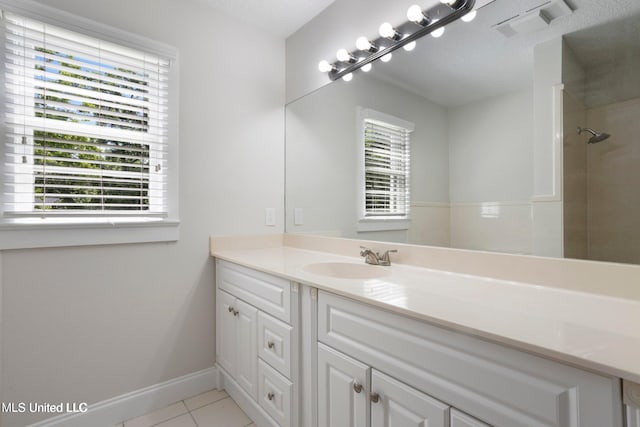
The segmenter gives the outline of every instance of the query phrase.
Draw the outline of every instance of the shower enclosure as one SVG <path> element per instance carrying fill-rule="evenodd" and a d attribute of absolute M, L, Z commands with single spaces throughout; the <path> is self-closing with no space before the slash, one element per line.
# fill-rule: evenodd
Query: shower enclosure
<path fill-rule="evenodd" d="M 640 264 L 640 58 L 640 31 L 635 24 L 623 22 L 612 23 L 599 33 L 570 35 L 565 39 L 570 47 L 564 60 L 572 63 L 573 79 L 564 87 L 563 108 L 564 145 L 563 150 L 563 183 L 564 257 Z M 610 42 L 610 46 L 594 42 L 603 36 Z M 603 46 L 599 52 L 594 46 Z M 625 43 L 617 47 L 616 42 Z"/>

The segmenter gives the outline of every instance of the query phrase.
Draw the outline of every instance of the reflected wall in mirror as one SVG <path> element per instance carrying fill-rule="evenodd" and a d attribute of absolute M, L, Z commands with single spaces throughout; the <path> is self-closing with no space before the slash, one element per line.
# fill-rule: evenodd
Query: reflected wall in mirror
<path fill-rule="evenodd" d="M 351 82 L 336 81 L 286 105 L 286 231 L 459 248 L 640 263 L 640 191 L 637 187 L 640 159 L 640 39 L 636 22 L 640 22 L 640 5 L 628 1 L 614 9 L 593 1 L 552 2 L 496 0 L 481 8 L 473 24 L 453 23 L 441 39 L 420 40 L 414 52 L 400 52 L 389 64 L 375 63 L 370 73 L 357 73 Z M 411 137 L 411 220 L 408 228 L 385 220 L 363 225 L 361 208 L 362 140 L 357 109 L 369 108 L 415 124 Z M 519 20 L 527 20 L 536 13 L 547 18 L 548 27 L 521 33 Z M 590 145 L 588 130 L 578 135 L 577 126 L 612 135 L 606 140 Z"/>

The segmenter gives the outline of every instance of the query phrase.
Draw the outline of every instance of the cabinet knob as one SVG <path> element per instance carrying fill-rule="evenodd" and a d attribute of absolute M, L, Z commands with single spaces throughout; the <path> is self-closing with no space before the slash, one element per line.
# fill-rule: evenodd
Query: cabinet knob
<path fill-rule="evenodd" d="M 360 384 L 355 380 L 354 379 L 353 388 L 356 393 L 360 393 L 362 392 L 363 386 Z"/>
<path fill-rule="evenodd" d="M 270 340 L 267 344 L 267 345 L 269 349 L 273 349 L 275 347 L 275 343 L 271 341 Z"/>
<path fill-rule="evenodd" d="M 234 308 L 230 306 L 228 308 L 228 312 L 232 313 L 234 312 Z"/>
<path fill-rule="evenodd" d="M 235 315 L 233 316 L 238 316 L 239 312 L 239 311 L 234 309 L 233 314 Z"/>
<path fill-rule="evenodd" d="M 378 403 L 380 401 L 380 397 L 379 394 L 374 392 L 370 394 L 370 400 L 374 403 Z"/>
<path fill-rule="evenodd" d="M 270 401 L 272 401 L 273 400 L 275 396 L 273 392 L 269 392 L 267 395 L 267 399 Z"/>

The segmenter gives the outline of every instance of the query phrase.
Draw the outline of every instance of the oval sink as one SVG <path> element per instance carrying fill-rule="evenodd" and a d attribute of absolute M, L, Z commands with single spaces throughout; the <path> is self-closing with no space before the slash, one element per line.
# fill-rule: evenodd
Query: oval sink
<path fill-rule="evenodd" d="M 367 264 L 360 264 L 344 262 L 328 262 L 324 263 L 320 263 L 308 264 L 302 268 L 308 272 L 334 278 L 363 280 L 384 277 L 390 275 L 390 272 L 381 267 Z"/>

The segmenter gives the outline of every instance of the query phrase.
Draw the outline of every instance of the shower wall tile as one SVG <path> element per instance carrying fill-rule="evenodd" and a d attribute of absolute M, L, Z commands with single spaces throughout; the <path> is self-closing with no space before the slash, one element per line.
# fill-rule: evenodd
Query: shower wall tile
<path fill-rule="evenodd" d="M 488 202 L 451 204 L 451 247 L 463 249 L 477 249 L 481 250 L 523 254 L 532 254 L 532 209 L 531 202 Z"/>
<path fill-rule="evenodd" d="M 564 114 L 563 173 L 564 196 L 563 201 L 564 257 L 585 259 L 588 255 L 587 209 L 587 135 L 578 135 L 577 127 L 585 127 L 586 119 L 586 109 L 583 104 L 569 93 L 565 91 L 563 99 L 564 106 L 563 110 Z"/>
<path fill-rule="evenodd" d="M 598 144 L 592 144 L 587 147 L 588 191 L 589 257 L 596 260 L 631 263 L 640 263 L 640 184 L 640 102 L 640 98 L 587 111 L 587 123 L 597 131 L 612 134 L 611 138 Z"/>

